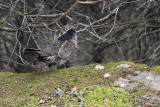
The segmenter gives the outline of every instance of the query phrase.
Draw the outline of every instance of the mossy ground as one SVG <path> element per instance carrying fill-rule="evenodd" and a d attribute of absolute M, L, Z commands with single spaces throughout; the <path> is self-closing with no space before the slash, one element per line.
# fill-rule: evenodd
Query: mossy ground
<path fill-rule="evenodd" d="M 99 107 L 124 107 L 136 105 L 140 105 L 140 103 L 138 103 L 137 99 L 132 97 L 127 94 L 129 93 L 125 91 L 121 88 L 116 87 L 100 86 L 92 86 L 90 87 L 81 89 L 80 91 L 79 89 L 80 96 L 83 98 L 84 102 L 84 106 L 86 107 L 90 107 L 94 106 Z M 71 98 L 69 99 L 72 101 L 68 101 L 70 102 L 63 107 L 71 107 L 73 105 L 78 105 L 80 103 L 77 99 L 75 100 L 71 100 Z"/>
<path fill-rule="evenodd" d="M 87 65 L 87 66 L 74 67 L 70 68 L 51 71 L 45 72 L 24 73 L 20 73 L 16 74 L 17 73 L 0 72 L 0 106 L 5 107 L 11 106 L 15 107 L 15 106 L 19 107 L 24 106 L 29 106 L 40 105 L 39 102 L 42 96 L 49 92 L 53 92 L 58 88 L 70 90 L 74 87 L 78 87 L 78 89 L 84 89 L 84 87 L 89 86 L 97 85 L 103 87 L 99 89 L 106 90 L 102 88 L 104 87 L 102 86 L 113 87 L 113 82 L 119 77 L 125 77 L 126 74 L 128 74 L 127 69 L 123 68 L 118 68 L 115 66 L 122 64 L 127 64 L 131 65 L 130 70 L 129 68 L 130 71 L 135 70 L 146 71 L 150 71 L 154 72 L 155 69 L 156 74 L 160 74 L 160 70 L 159 69 L 160 67 L 150 68 L 148 66 L 141 64 L 136 64 L 132 62 L 117 62 L 119 63 L 115 63 L 101 64 L 105 66 L 105 69 L 101 70 L 96 70 L 95 67 L 96 64 Z M 143 90 L 138 90 L 136 93 L 137 96 L 149 90 L 143 88 Z M 110 73 L 111 77 L 104 79 L 103 76 L 106 72 Z M 97 93 L 100 94 L 105 93 L 103 92 L 101 93 Z M 129 92 L 134 92 L 133 90 Z M 83 97 L 88 97 L 87 95 Z M 133 102 L 129 103 L 132 104 Z M 87 98 L 86 101 L 87 103 Z"/>

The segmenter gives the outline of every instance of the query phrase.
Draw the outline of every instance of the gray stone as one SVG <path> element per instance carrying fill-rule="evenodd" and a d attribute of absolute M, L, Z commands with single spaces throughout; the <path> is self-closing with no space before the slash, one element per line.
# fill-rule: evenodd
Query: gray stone
<path fill-rule="evenodd" d="M 139 84 L 134 82 L 133 83 L 129 83 L 129 80 L 127 79 L 123 79 L 125 78 L 120 77 L 115 83 L 119 85 L 120 87 L 127 88 L 131 89 L 137 86 Z"/>
<path fill-rule="evenodd" d="M 127 77 L 132 78 L 130 79 L 137 80 L 139 82 L 145 83 L 143 84 L 146 85 L 148 87 L 152 88 L 156 90 L 160 90 L 160 82 L 159 84 L 160 80 L 160 75 L 154 75 L 145 71 L 146 72 L 141 72 L 137 74 L 139 75 L 135 76 L 128 74 Z"/>

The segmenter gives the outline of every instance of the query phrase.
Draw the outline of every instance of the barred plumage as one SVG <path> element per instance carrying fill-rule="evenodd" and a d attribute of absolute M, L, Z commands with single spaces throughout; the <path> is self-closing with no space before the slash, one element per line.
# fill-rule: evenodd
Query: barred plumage
<path fill-rule="evenodd" d="M 63 64 L 68 60 L 71 58 L 71 57 L 75 52 L 77 48 L 77 36 L 75 32 L 74 35 L 72 38 L 72 39 L 67 40 L 64 42 L 59 50 L 58 54 L 59 58 L 57 65 L 58 66 L 62 65 Z"/>
<path fill-rule="evenodd" d="M 77 47 L 77 37 L 76 32 L 72 29 L 69 30 L 58 38 L 58 40 L 53 42 L 53 44 L 51 46 L 47 47 L 44 49 L 32 49 L 34 48 L 25 49 L 26 54 L 27 53 L 30 53 L 36 58 L 40 61 L 48 62 L 50 64 L 55 63 L 57 67 L 60 66 L 66 62 L 66 61 L 70 59 L 72 55 L 75 51 Z M 65 42 L 61 45 L 60 46 L 60 41 L 64 41 Z"/>

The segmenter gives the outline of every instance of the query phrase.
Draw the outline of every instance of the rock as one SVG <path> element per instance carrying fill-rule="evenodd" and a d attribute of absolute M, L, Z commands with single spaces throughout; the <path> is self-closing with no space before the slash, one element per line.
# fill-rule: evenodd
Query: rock
<path fill-rule="evenodd" d="M 96 64 L 95 69 L 104 69 L 104 66 L 102 65 L 97 65 Z"/>
<path fill-rule="evenodd" d="M 150 80 L 154 79 L 153 76 L 149 75 L 145 78 L 148 80 Z"/>
<path fill-rule="evenodd" d="M 106 78 L 110 77 L 111 76 L 110 73 L 105 73 L 103 77 Z"/>
<path fill-rule="evenodd" d="M 148 87 L 152 88 L 156 90 L 160 90 L 160 84 L 159 83 L 160 79 L 160 75 L 154 75 L 145 71 L 143 72 L 141 72 L 137 74 L 139 75 L 135 76 L 129 74 L 125 77 L 131 78 L 132 80 L 136 80 L 136 81 L 144 83 L 144 85 L 146 85 Z"/>
<path fill-rule="evenodd" d="M 132 83 L 130 83 L 128 79 L 123 79 L 125 78 L 120 77 L 115 83 L 119 85 L 121 87 L 131 89 L 137 86 L 139 84 L 134 82 Z"/>
<path fill-rule="evenodd" d="M 123 67 L 124 68 L 128 68 L 132 65 L 125 64 L 121 64 L 116 66 L 118 68 Z"/>

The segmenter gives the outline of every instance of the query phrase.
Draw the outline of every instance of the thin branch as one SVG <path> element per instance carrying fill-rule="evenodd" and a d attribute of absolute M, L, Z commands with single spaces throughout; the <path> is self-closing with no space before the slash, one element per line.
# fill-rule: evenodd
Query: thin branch
<path fill-rule="evenodd" d="M 12 57 L 14 53 L 18 43 L 18 41 L 16 41 L 14 46 L 13 50 L 9 59 L 12 59 Z M 7 69 L 9 65 L 11 60 L 9 60 L 6 67 Z M 16 38 L 18 35 L 18 29 L 16 32 Z"/>

